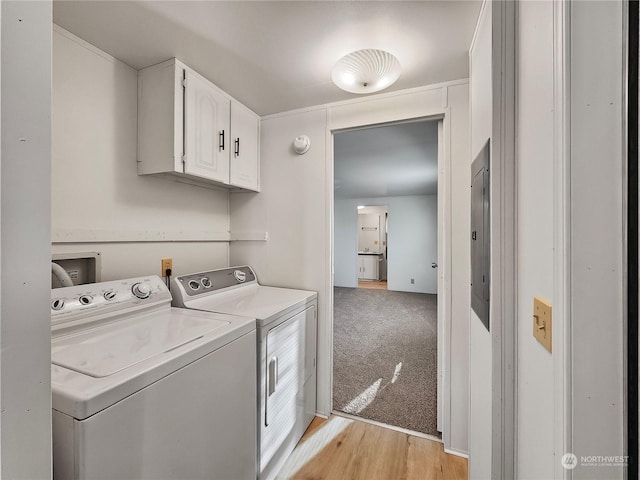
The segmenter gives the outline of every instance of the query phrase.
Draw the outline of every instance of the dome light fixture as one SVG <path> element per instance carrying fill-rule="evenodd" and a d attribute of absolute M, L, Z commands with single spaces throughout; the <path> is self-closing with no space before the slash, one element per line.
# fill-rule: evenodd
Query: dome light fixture
<path fill-rule="evenodd" d="M 365 49 L 352 52 L 339 59 L 332 71 L 332 80 L 335 85 L 348 92 L 359 94 L 369 94 L 385 89 L 394 83 L 400 77 L 401 66 L 397 58 L 389 52 L 375 49 Z"/>

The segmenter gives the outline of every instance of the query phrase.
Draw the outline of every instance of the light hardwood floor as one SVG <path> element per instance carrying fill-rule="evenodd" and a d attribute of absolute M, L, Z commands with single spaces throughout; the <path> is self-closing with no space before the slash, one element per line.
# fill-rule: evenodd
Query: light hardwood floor
<path fill-rule="evenodd" d="M 332 416 L 327 420 L 316 417 L 278 476 L 278 480 L 426 480 L 437 479 L 466 480 L 468 476 L 468 467 L 466 459 L 445 453 L 441 443 L 410 435 L 367 423 L 336 416 Z"/>
<path fill-rule="evenodd" d="M 363 281 L 359 280 L 358 283 L 358 288 L 376 289 L 383 290 L 387 290 L 387 282 L 386 280 L 382 281 Z"/>

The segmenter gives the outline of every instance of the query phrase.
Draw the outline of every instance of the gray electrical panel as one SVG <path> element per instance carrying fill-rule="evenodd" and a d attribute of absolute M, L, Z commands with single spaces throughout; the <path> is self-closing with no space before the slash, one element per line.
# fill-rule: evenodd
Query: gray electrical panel
<path fill-rule="evenodd" d="M 490 141 L 488 140 L 472 163 L 471 178 L 472 178 L 471 191 L 471 307 L 489 331 L 490 263 L 490 241 L 489 206 L 490 190 L 489 175 Z"/>

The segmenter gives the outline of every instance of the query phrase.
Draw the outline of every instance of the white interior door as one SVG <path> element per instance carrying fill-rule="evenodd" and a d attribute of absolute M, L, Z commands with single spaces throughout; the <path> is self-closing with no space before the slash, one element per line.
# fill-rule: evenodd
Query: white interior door
<path fill-rule="evenodd" d="M 230 120 L 230 100 L 209 82 L 190 71 L 186 69 L 185 120 L 185 155 L 184 172 L 193 175 L 228 184 L 229 180 L 229 168 L 230 136 L 229 128 Z"/>

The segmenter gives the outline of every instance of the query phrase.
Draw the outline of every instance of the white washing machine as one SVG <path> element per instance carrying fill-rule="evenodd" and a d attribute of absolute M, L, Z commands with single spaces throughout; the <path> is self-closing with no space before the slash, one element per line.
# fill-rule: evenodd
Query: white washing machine
<path fill-rule="evenodd" d="M 255 319 L 172 308 L 170 292 L 159 277 L 145 277 L 63 288 L 52 290 L 52 377 L 54 478 L 61 480 L 84 479 L 241 479 L 254 480 L 257 474 L 255 397 L 256 389 Z"/>
<path fill-rule="evenodd" d="M 172 292 L 175 306 L 204 311 L 253 317 L 257 319 L 258 395 L 257 403 L 258 417 L 258 479 L 269 480 L 274 478 L 314 417 L 316 408 L 316 346 L 317 292 L 273 287 L 260 285 L 252 268 L 247 265 L 175 277 L 172 281 Z"/>

